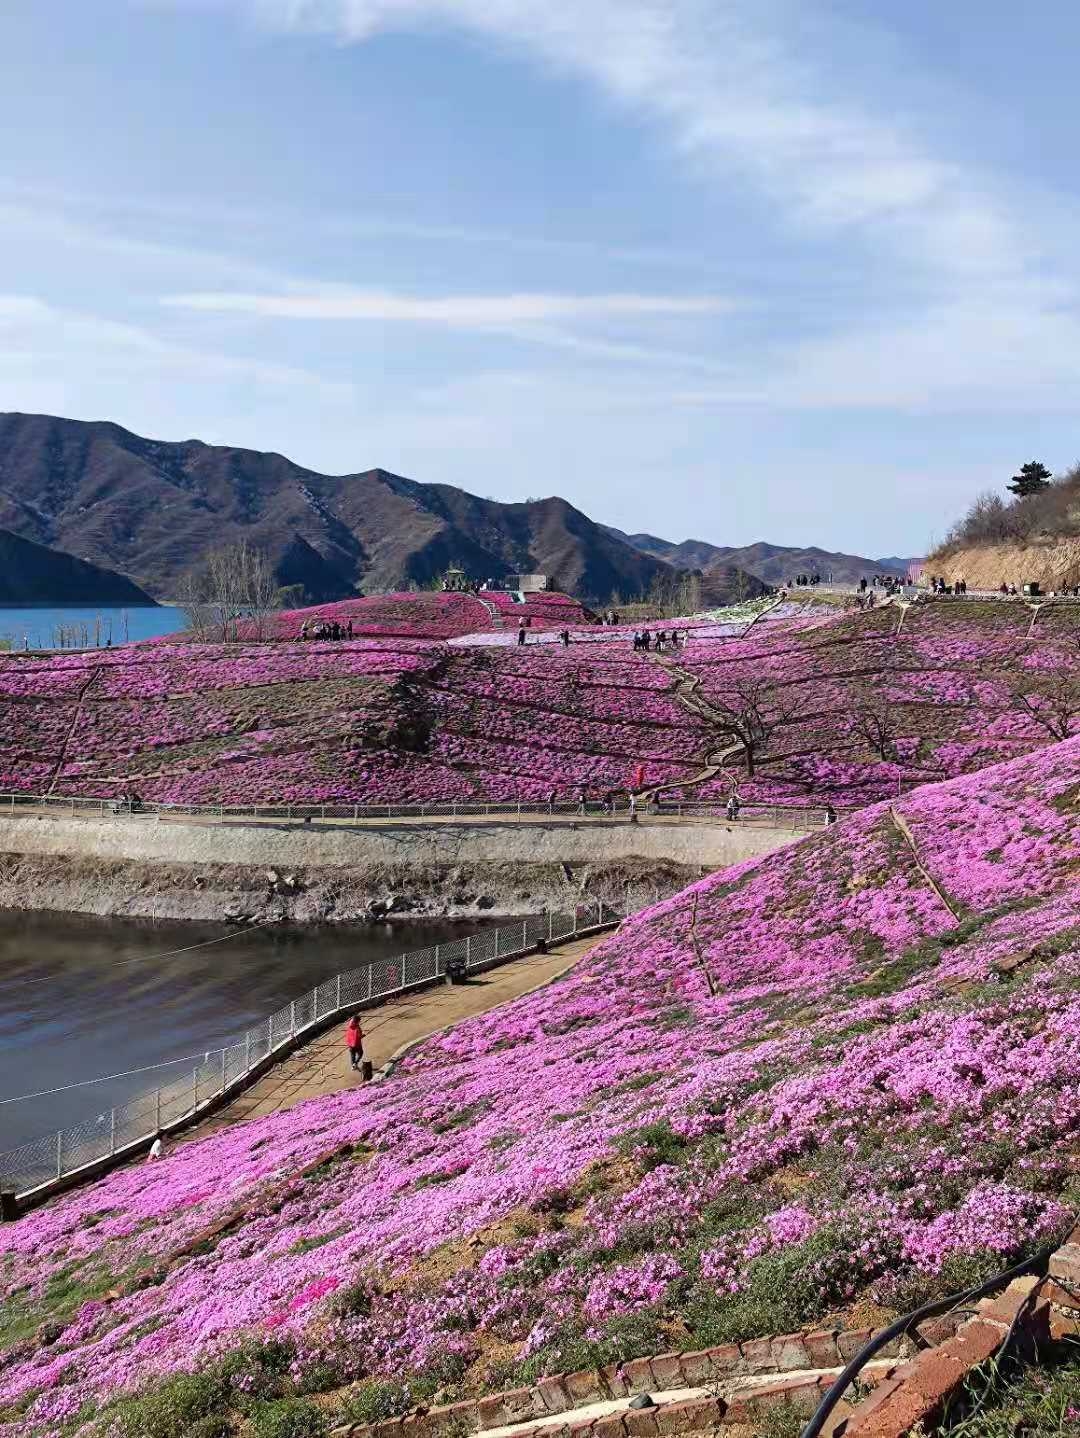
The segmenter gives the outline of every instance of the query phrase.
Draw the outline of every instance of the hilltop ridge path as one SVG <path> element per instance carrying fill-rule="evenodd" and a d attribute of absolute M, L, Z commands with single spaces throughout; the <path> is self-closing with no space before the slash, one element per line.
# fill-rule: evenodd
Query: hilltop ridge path
<path fill-rule="evenodd" d="M 608 935 L 594 934 L 553 945 L 548 952 L 531 954 L 477 974 L 461 985 L 445 984 L 392 998 L 375 1008 L 363 1010 L 361 1017 L 365 1036 L 364 1053 L 378 1071 L 413 1044 L 459 1022 L 520 997 L 559 978 Z M 169 1142 L 172 1149 L 234 1124 L 293 1108 L 308 1099 L 364 1086 L 359 1074 L 352 1072 L 344 1042 L 344 1020 L 340 1020 L 281 1060 L 226 1105 Z"/>

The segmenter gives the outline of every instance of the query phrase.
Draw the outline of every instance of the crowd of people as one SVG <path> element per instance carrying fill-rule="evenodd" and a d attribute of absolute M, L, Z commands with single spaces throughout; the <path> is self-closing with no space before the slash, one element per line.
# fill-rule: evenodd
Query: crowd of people
<path fill-rule="evenodd" d="M 673 629 L 670 633 L 663 630 L 658 631 L 654 634 L 647 629 L 633 634 L 632 646 L 633 652 L 647 652 L 651 649 L 655 652 L 662 652 L 669 648 L 677 651 L 680 646 L 680 639 L 678 631 Z M 681 642 L 685 645 L 687 634 Z"/>
<path fill-rule="evenodd" d="M 869 589 L 882 589 L 888 594 L 901 590 L 904 586 L 904 581 L 897 576 L 890 574 L 876 574 L 868 581 L 865 576 L 860 578 L 858 588 L 860 593 L 864 593 Z"/>
<path fill-rule="evenodd" d="M 928 580 L 928 587 L 932 593 L 947 594 L 967 594 L 967 581 L 959 578 L 950 586 L 942 576 L 930 576 Z M 1006 586 L 1002 585 L 1001 593 L 1007 593 Z M 1017 593 L 1014 586 L 1011 593 Z"/>
<path fill-rule="evenodd" d="M 351 640 L 354 636 L 354 629 L 353 622 L 350 618 L 345 625 L 337 621 L 305 621 L 301 626 L 299 633 L 300 640 Z"/>

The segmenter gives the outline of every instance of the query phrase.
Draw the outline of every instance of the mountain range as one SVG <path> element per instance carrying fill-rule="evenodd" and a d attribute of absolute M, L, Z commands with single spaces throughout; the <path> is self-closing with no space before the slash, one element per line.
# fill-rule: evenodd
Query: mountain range
<path fill-rule="evenodd" d="M 0 414 L 0 526 L 30 541 L 89 557 L 93 562 L 131 576 L 157 599 L 178 595 L 182 578 L 212 550 L 245 539 L 268 554 L 280 585 L 300 584 L 313 602 L 430 581 L 454 563 L 478 577 L 500 578 L 509 572 L 544 572 L 564 589 L 586 599 L 605 601 L 615 592 L 627 597 L 646 592 L 656 577 L 670 577 L 672 570 L 662 561 L 613 536 L 560 497 L 506 505 L 447 485 L 418 483 L 380 469 L 331 477 L 303 468 L 279 454 L 208 445 L 196 440 L 173 443 L 142 438 L 113 423 L 76 421 L 40 415 Z"/>
<path fill-rule="evenodd" d="M 482 498 L 450 485 L 422 483 L 379 469 L 331 477 L 303 467 L 276 453 L 187 441 L 167 442 L 141 437 L 113 423 L 8 412 L 0 415 L 0 530 L 43 549 L 36 567 L 30 551 L 24 552 L 12 581 L 24 601 L 43 593 L 55 601 L 71 592 L 47 551 L 78 558 L 131 581 L 157 600 L 179 597 L 185 577 L 212 552 L 245 539 L 268 556 L 279 586 L 301 586 L 312 603 L 430 582 L 453 564 L 477 578 L 501 579 L 508 573 L 545 572 L 556 586 L 593 604 L 645 595 L 656 582 L 668 587 L 686 569 L 703 571 L 702 603 L 713 605 L 751 596 L 797 572 L 812 570 L 844 580 L 902 564 L 763 544 L 729 549 L 693 539 L 677 544 L 646 534 L 629 535 L 594 521 L 559 496 L 510 504 Z"/>
<path fill-rule="evenodd" d="M 87 562 L 72 555 L 31 542 L 5 530 L 0 530 L 0 604 L 17 606 L 38 604 L 75 605 L 138 606 L 154 603 L 148 596 L 125 576 Z"/>
<path fill-rule="evenodd" d="M 869 558 L 812 547 L 805 548 L 775 545 L 763 541 L 743 547 L 717 546 L 701 540 L 691 539 L 676 543 L 646 533 L 630 534 L 608 527 L 608 532 L 650 556 L 683 570 L 700 570 L 707 579 L 712 572 L 733 566 L 772 585 L 780 585 L 800 574 L 819 574 L 838 583 L 852 583 L 876 573 L 906 574 L 912 559 L 897 556 Z"/>

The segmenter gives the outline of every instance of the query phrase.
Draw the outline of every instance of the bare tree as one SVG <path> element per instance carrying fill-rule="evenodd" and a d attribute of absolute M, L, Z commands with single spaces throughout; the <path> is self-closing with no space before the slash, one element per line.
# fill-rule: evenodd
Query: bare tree
<path fill-rule="evenodd" d="M 270 564 L 263 553 L 242 539 L 238 544 L 210 553 L 201 569 L 187 575 L 182 588 L 181 603 L 189 627 L 205 639 L 226 643 L 239 638 L 240 624 L 253 639 L 260 640 L 265 637 L 269 614 L 278 607 L 279 593 Z"/>
<path fill-rule="evenodd" d="M 710 697 L 709 706 L 715 715 L 718 731 L 741 744 L 749 778 L 754 777 L 757 760 L 778 727 L 790 721 L 799 710 L 794 698 L 781 691 L 773 690 L 760 678 L 737 679 L 723 697 Z"/>
<path fill-rule="evenodd" d="M 700 571 L 681 570 L 669 575 L 657 574 L 653 579 L 646 602 L 655 608 L 657 618 L 667 619 L 681 617 L 700 612 L 702 608 L 702 577 Z"/>
<path fill-rule="evenodd" d="M 898 757 L 897 742 L 900 728 L 896 714 L 896 708 L 880 690 L 868 689 L 857 696 L 851 715 L 851 728 L 864 742 L 870 750 L 884 762 L 895 761 Z"/>
<path fill-rule="evenodd" d="M 1010 693 L 1014 706 L 1034 720 L 1056 740 L 1064 740 L 1080 732 L 1080 677 L 1070 665 L 1052 669 L 1017 671 L 1010 681 Z"/>

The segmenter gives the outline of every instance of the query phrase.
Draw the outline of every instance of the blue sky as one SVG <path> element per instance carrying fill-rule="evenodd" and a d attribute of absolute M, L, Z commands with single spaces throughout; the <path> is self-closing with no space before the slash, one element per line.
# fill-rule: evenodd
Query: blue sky
<path fill-rule="evenodd" d="M 271 448 L 328 473 L 381 466 L 505 500 L 560 492 L 594 516 L 623 527 L 739 545 L 762 538 L 876 553 L 920 553 L 980 488 L 996 487 L 1033 455 L 1059 470 L 1080 458 L 1080 227 L 1071 93 L 1080 26 L 1076 7 L 1048 3 L 819 0 L 14 0 L 0 17 L 0 407 L 115 420 L 145 434 Z"/>

